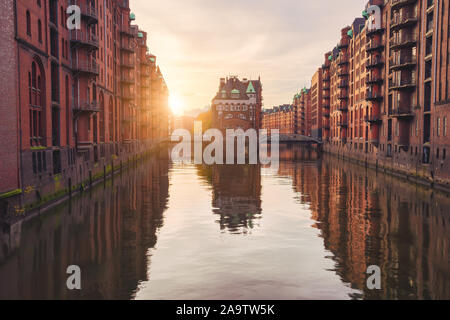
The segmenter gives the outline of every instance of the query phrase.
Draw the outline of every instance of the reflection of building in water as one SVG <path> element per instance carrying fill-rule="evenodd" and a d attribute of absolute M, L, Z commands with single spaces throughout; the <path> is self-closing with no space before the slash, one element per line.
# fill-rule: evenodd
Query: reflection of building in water
<path fill-rule="evenodd" d="M 156 230 L 162 226 L 162 216 L 168 197 L 168 163 L 154 161 L 141 164 L 84 194 L 37 218 L 0 230 L 0 299 L 11 298 L 35 298 L 52 299 L 81 298 L 130 299 L 140 282 L 147 280 L 147 250 L 156 244 Z M 66 290 L 66 268 L 70 265 L 79 265 L 82 272 L 82 290 L 77 293 Z"/>
<path fill-rule="evenodd" d="M 259 219 L 261 214 L 261 167 L 258 165 L 218 165 L 210 167 L 200 167 L 199 172 L 213 187 L 213 212 L 219 216 L 219 221 L 221 230 L 226 230 L 231 233 L 246 233 L 254 227 L 255 221 Z"/>
<path fill-rule="evenodd" d="M 316 147 L 298 144 L 299 143 L 279 143 L 279 161 L 292 161 L 297 160 L 314 161 L 319 160 L 320 156 L 319 152 Z"/>
<path fill-rule="evenodd" d="M 316 163 L 280 163 L 280 175 L 288 175 L 292 177 L 295 190 L 301 194 L 301 201 L 310 204 L 313 218 L 324 240 L 325 248 L 333 253 L 333 259 L 336 263 L 336 273 L 353 287 L 362 291 L 362 297 L 369 299 L 381 298 L 386 299 L 450 299 L 450 215 L 450 198 L 407 183 L 394 177 L 368 170 L 341 160 L 326 157 L 323 161 Z M 369 265 L 378 265 L 382 271 L 382 290 L 369 290 L 366 286 L 366 270 Z"/>

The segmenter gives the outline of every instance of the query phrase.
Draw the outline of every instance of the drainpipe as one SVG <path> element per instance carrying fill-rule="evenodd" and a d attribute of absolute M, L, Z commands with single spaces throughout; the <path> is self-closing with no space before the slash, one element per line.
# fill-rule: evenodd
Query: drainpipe
<path fill-rule="evenodd" d="M 438 45 L 439 29 L 439 10 L 440 0 L 437 0 L 436 6 L 436 18 L 435 25 L 436 27 L 433 32 L 434 40 L 434 61 L 434 87 L 433 100 L 434 106 L 436 102 L 437 82 L 440 81 L 436 79 L 437 75 L 437 49 Z"/>
<path fill-rule="evenodd" d="M 438 78 L 437 80 L 437 52 L 439 32 L 439 10 L 440 0 L 437 0 L 436 5 L 435 3 L 436 9 L 436 14 L 435 25 L 433 26 L 434 48 L 433 59 L 434 69 L 433 102 L 433 112 L 435 115 L 434 111 L 436 103 L 437 84 L 439 80 Z M 438 163 L 438 159 L 436 159 L 436 155 L 433 151 L 434 165 L 432 169 L 432 174 L 433 182 L 434 184 L 434 178 L 435 176 L 434 171 L 436 170 Z M 431 145 L 434 150 L 435 142 L 433 138 L 433 142 Z M 435 119 L 433 119 L 433 124 L 435 121 Z"/>
<path fill-rule="evenodd" d="M 104 0 L 103 9 L 104 12 L 102 13 L 103 15 L 104 31 L 104 37 L 103 37 L 105 45 L 104 56 L 104 61 L 105 65 L 104 72 L 104 78 L 106 83 L 105 88 L 109 91 L 107 87 L 108 87 L 108 83 L 107 79 L 108 79 L 107 73 L 108 67 L 107 69 L 108 63 L 107 51 L 109 43 L 107 40 L 107 27 L 106 29 L 107 24 L 106 17 L 106 13 L 107 7 L 106 0 Z M 105 111 L 104 113 L 103 117 L 105 115 Z M 113 17 L 111 20 L 113 21 Z"/>
<path fill-rule="evenodd" d="M 17 46 L 17 72 L 18 80 L 17 78 L 18 98 L 18 104 L 16 101 L 16 114 L 18 121 L 18 126 L 17 131 L 18 135 L 17 160 L 18 170 L 17 175 L 18 183 L 18 187 L 22 189 L 23 179 L 23 170 L 22 172 L 23 165 L 22 152 L 21 154 L 22 146 L 22 133 L 21 110 L 20 111 L 21 104 L 21 96 L 20 91 L 21 93 L 20 78 L 20 69 L 19 56 L 20 58 L 19 46 Z M 15 0 L 13 1 L 14 13 L 14 26 L 15 40 L 18 36 L 17 23 L 17 1 Z"/>

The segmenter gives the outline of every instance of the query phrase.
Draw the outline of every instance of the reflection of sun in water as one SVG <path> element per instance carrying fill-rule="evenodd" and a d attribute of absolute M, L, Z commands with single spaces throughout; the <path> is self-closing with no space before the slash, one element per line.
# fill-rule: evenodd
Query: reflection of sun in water
<path fill-rule="evenodd" d="M 171 93 L 169 99 L 169 104 L 173 114 L 178 116 L 183 115 L 183 107 L 184 109 L 183 100 L 176 94 Z"/>

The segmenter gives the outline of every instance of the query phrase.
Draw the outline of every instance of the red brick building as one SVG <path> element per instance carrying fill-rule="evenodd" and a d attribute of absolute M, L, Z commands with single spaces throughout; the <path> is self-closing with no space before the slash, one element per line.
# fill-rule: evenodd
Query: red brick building
<path fill-rule="evenodd" d="M 267 130 L 268 135 L 271 135 L 271 130 L 275 129 L 279 130 L 279 134 L 292 134 L 296 132 L 297 124 L 295 107 L 292 105 L 283 105 L 269 109 L 263 110 L 262 115 L 262 128 Z"/>
<path fill-rule="evenodd" d="M 169 130 L 168 99 L 168 90 L 154 57 L 148 53 L 146 33 L 133 24 L 136 16 L 130 12 L 128 0 L 115 1 L 107 0 L 42 0 L 38 1 L 20 0 L 4 0 L 1 4 L 4 15 L 0 22 L 2 30 L 1 55 L 2 99 L 0 106 L 2 113 L 0 124 L 2 141 L 0 175 L 0 196 L 2 204 L 2 213 L 11 211 L 11 203 L 19 213 L 28 205 L 39 203 L 69 192 L 73 188 L 81 186 L 148 149 L 155 142 L 168 137 Z M 81 29 L 70 31 L 66 22 L 69 16 L 66 12 L 69 5 L 77 5 L 81 11 Z"/>
<path fill-rule="evenodd" d="M 323 131 L 323 123 L 322 119 L 325 114 L 323 107 L 323 97 L 329 94 L 330 87 L 329 86 L 329 81 L 324 87 L 323 78 L 323 71 L 320 67 L 313 76 L 311 82 L 311 87 L 310 91 L 311 99 L 311 109 L 310 113 L 311 125 L 311 136 L 316 139 L 321 140 Z"/>
<path fill-rule="evenodd" d="M 305 87 L 300 93 L 295 95 L 293 100 L 293 104 L 296 111 L 297 117 L 297 123 L 295 133 L 300 135 L 311 136 L 311 97 L 310 90 Z"/>
<path fill-rule="evenodd" d="M 262 85 L 260 80 L 249 80 L 245 78 L 241 80 L 234 76 L 227 78 L 222 78 L 220 81 L 219 89 L 217 94 L 212 101 L 211 110 L 212 108 L 212 121 L 213 127 L 223 130 L 230 129 L 240 129 L 247 130 L 251 128 L 259 130 L 261 128 L 262 96 Z"/>
<path fill-rule="evenodd" d="M 412 0 L 371 0 L 367 5 L 362 18 L 356 18 L 352 25 L 342 29 L 340 42 L 326 57 L 323 66 L 323 86 L 330 82 L 330 98 L 326 95 L 322 98 L 324 111 L 330 108 L 330 122 L 325 114 L 322 119 L 324 140 L 329 141 L 325 146 L 326 150 L 360 160 L 375 166 L 379 166 L 405 174 L 441 187 L 449 188 L 450 179 L 450 165 L 447 153 L 450 147 L 450 141 L 448 135 L 448 124 L 450 100 L 449 34 L 449 0 L 416 1 Z M 369 11 L 371 5 L 376 5 L 381 9 L 380 16 Z M 330 130 L 326 130 L 329 122 Z"/>

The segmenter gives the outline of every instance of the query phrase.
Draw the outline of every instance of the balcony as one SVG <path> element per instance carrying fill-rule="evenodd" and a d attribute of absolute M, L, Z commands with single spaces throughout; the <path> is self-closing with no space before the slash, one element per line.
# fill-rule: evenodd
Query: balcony
<path fill-rule="evenodd" d="M 330 77 L 328 76 L 324 76 L 323 78 L 323 82 L 330 82 Z"/>
<path fill-rule="evenodd" d="M 368 91 L 366 93 L 366 101 L 378 101 L 383 100 L 383 95 L 380 93 Z"/>
<path fill-rule="evenodd" d="M 378 29 L 375 28 L 371 29 L 367 29 L 366 34 L 369 37 L 379 33 L 384 33 L 385 29 L 384 28 L 380 28 Z"/>
<path fill-rule="evenodd" d="M 337 59 L 337 64 L 340 66 L 344 65 L 349 63 L 348 58 L 347 56 L 342 56 Z"/>
<path fill-rule="evenodd" d="M 121 59 L 121 64 L 120 64 L 122 68 L 130 69 L 134 69 L 135 68 L 135 64 L 134 60 L 124 59 L 125 58 Z"/>
<path fill-rule="evenodd" d="M 74 61 L 72 65 L 72 69 L 74 73 L 86 75 L 91 76 L 98 76 L 99 74 L 99 67 L 96 62 L 92 61 L 93 62 L 85 61 Z"/>
<path fill-rule="evenodd" d="M 411 14 L 409 15 L 401 16 L 394 18 L 391 22 L 391 30 L 397 30 L 408 27 L 413 26 L 417 23 L 418 19 L 416 14 Z"/>
<path fill-rule="evenodd" d="M 81 17 L 86 20 L 88 24 L 93 24 L 98 22 L 98 13 L 97 9 L 93 6 L 89 5 L 77 5 L 80 7 L 81 13 Z"/>
<path fill-rule="evenodd" d="M 406 69 L 411 68 L 416 66 L 417 62 L 417 57 L 415 56 L 413 56 L 410 58 L 396 59 L 396 61 L 391 60 L 390 69 L 393 70 Z"/>
<path fill-rule="evenodd" d="M 134 84 L 135 82 L 134 76 L 129 75 L 125 74 L 122 74 L 121 78 L 121 82 L 125 84 L 130 85 Z"/>
<path fill-rule="evenodd" d="M 367 44 L 366 48 L 366 52 L 381 51 L 384 49 L 384 44 L 380 41 L 371 41 Z"/>
<path fill-rule="evenodd" d="M 366 69 L 372 69 L 382 67 L 384 64 L 384 62 L 382 58 L 380 57 L 374 57 L 376 58 L 369 59 L 368 63 L 367 61 Z"/>
<path fill-rule="evenodd" d="M 322 67 L 322 69 L 326 70 L 330 68 L 330 65 L 328 64 L 323 64 Z"/>
<path fill-rule="evenodd" d="M 136 35 L 130 30 L 126 29 L 122 30 L 120 30 L 120 34 L 126 37 L 132 38 Z"/>
<path fill-rule="evenodd" d="M 394 90 L 410 90 L 415 88 L 417 84 L 415 79 L 401 79 L 394 81 L 395 80 L 391 80 L 389 83 L 389 89 Z"/>
<path fill-rule="evenodd" d="M 383 79 L 381 76 L 370 76 L 369 74 L 366 78 L 366 85 L 382 84 L 384 80 Z"/>
<path fill-rule="evenodd" d="M 89 102 L 85 101 L 86 102 L 74 103 L 72 110 L 73 109 L 74 114 L 79 115 L 77 114 L 86 113 L 90 114 L 92 113 L 96 113 L 100 111 L 99 109 L 99 105 L 97 101 L 93 101 Z"/>
<path fill-rule="evenodd" d="M 346 70 L 342 70 L 340 71 L 339 71 L 337 75 L 339 76 L 337 77 L 342 77 L 349 76 L 349 72 Z"/>
<path fill-rule="evenodd" d="M 99 42 L 98 37 L 93 34 L 86 32 L 81 31 L 83 30 L 72 30 L 70 33 L 70 39 L 72 47 L 79 46 L 83 46 L 94 49 L 98 49 L 99 47 Z"/>
<path fill-rule="evenodd" d="M 340 100 L 348 100 L 348 93 L 340 93 L 339 95 L 338 93 L 337 99 Z"/>
<path fill-rule="evenodd" d="M 337 87 L 342 89 L 343 88 L 347 88 L 348 86 L 348 81 L 340 81 L 337 86 Z"/>
<path fill-rule="evenodd" d="M 416 3 L 417 0 L 392 0 L 391 7 L 391 9 L 396 9 L 409 5 Z"/>
<path fill-rule="evenodd" d="M 343 128 L 347 128 L 348 126 L 347 122 L 345 121 L 341 121 L 343 120 L 337 122 L 337 126 Z"/>
<path fill-rule="evenodd" d="M 121 48 L 122 51 L 129 53 L 134 53 L 135 49 L 133 45 L 131 44 L 133 43 L 129 43 L 123 42 L 125 43 L 122 43 L 120 48 Z"/>
<path fill-rule="evenodd" d="M 409 119 L 414 118 L 414 113 L 409 110 L 405 110 L 400 108 L 396 108 L 396 109 L 391 110 L 389 114 L 391 117 L 399 119 L 404 119 L 408 120 Z"/>
<path fill-rule="evenodd" d="M 390 48 L 394 50 L 396 50 L 407 47 L 412 46 L 414 46 L 417 42 L 417 35 L 415 34 L 411 36 L 403 36 L 396 39 L 392 39 L 390 42 Z"/>
<path fill-rule="evenodd" d="M 382 120 L 380 116 L 378 115 L 366 115 L 364 118 L 365 122 L 372 124 L 378 124 L 382 122 Z"/>
<path fill-rule="evenodd" d="M 338 111 L 343 112 L 348 112 L 348 106 L 343 104 L 342 104 L 338 106 Z"/>
<path fill-rule="evenodd" d="M 349 45 L 350 44 L 346 41 L 343 41 L 341 40 L 338 45 L 338 49 L 343 49 L 348 47 Z"/>

